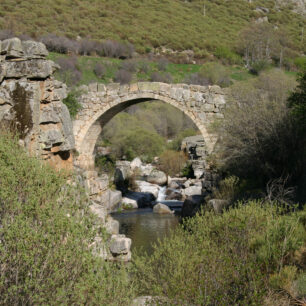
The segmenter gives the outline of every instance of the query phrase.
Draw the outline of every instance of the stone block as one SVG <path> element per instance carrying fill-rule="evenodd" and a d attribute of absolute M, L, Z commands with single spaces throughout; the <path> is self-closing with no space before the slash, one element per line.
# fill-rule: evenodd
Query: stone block
<path fill-rule="evenodd" d="M 129 254 L 131 246 L 132 242 L 130 238 L 128 238 L 123 235 L 112 235 L 110 243 L 110 250 L 113 255 Z"/>

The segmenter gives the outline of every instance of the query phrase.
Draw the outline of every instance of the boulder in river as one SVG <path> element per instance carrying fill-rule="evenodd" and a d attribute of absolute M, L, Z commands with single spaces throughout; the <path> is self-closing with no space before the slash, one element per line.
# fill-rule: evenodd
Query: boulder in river
<path fill-rule="evenodd" d="M 167 184 L 167 175 L 163 172 L 159 170 L 153 169 L 147 178 L 147 180 L 149 183 L 156 184 L 161 186 Z"/>
<path fill-rule="evenodd" d="M 153 208 L 153 212 L 159 214 L 173 214 L 174 212 L 175 211 L 171 211 L 169 207 L 167 205 L 160 203 L 156 204 Z"/>
<path fill-rule="evenodd" d="M 122 204 L 123 208 L 127 208 L 136 209 L 138 208 L 138 204 L 136 199 L 129 198 L 127 197 L 123 197 L 122 200 Z"/>
<path fill-rule="evenodd" d="M 139 157 L 135 157 L 137 158 L 134 158 L 130 165 L 132 171 L 136 171 L 134 170 L 141 168 L 142 164 L 142 162 L 140 158 Z"/>
<path fill-rule="evenodd" d="M 129 191 L 129 192 L 125 194 L 125 199 L 135 200 L 137 203 L 138 208 L 142 208 L 151 206 L 151 203 L 155 200 L 154 196 L 150 193 L 141 192 L 137 192 Z"/>
<path fill-rule="evenodd" d="M 136 180 L 137 189 L 138 189 L 137 191 L 144 193 L 150 193 L 155 197 L 153 198 L 157 198 L 158 196 L 159 191 L 160 187 L 158 185 L 149 183 L 149 182 L 144 181 L 140 181 Z"/>
<path fill-rule="evenodd" d="M 202 195 L 202 187 L 200 186 L 191 186 L 182 190 L 183 195 L 187 197 L 189 196 L 198 195 Z"/>

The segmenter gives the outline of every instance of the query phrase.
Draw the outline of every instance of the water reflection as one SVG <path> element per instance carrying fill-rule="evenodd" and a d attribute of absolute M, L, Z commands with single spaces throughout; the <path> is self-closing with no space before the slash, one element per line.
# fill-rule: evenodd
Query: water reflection
<path fill-rule="evenodd" d="M 177 215 L 164 215 L 154 214 L 151 208 L 144 208 L 131 211 L 127 211 L 119 213 L 112 214 L 113 218 L 119 221 L 120 225 L 120 233 L 124 234 L 128 237 L 132 239 L 132 250 L 141 248 L 149 254 L 152 252 L 152 244 L 159 239 L 163 239 L 165 236 L 169 235 L 170 231 L 174 229 L 179 223 Z"/>

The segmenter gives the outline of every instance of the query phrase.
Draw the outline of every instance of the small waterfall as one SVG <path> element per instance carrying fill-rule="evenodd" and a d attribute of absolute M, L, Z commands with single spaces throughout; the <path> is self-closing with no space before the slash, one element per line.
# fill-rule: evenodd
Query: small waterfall
<path fill-rule="evenodd" d="M 163 188 L 162 186 L 159 190 L 158 196 L 156 202 L 158 202 L 165 201 L 166 195 L 166 188 L 167 188 L 165 185 Z"/>

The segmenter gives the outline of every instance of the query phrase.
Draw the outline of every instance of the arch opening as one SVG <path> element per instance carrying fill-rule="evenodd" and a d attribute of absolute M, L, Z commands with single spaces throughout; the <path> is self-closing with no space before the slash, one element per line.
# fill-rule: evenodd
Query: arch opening
<path fill-rule="evenodd" d="M 101 98 L 101 105 L 98 110 L 93 113 L 86 121 L 80 130 L 75 133 L 76 143 L 76 149 L 79 153 L 77 160 L 77 165 L 81 168 L 89 170 L 90 169 L 94 169 L 94 149 L 97 142 L 98 138 L 102 131 L 102 128 L 116 115 L 133 105 L 149 101 L 160 101 L 171 105 L 183 112 L 187 117 L 191 119 L 194 124 L 200 132 L 204 139 L 208 152 L 212 151 L 212 144 L 214 141 L 211 134 L 210 136 L 207 131 L 203 121 L 200 120 L 193 111 L 180 103 L 180 102 L 168 97 L 165 97 L 151 93 L 144 93 L 146 94 L 129 95 L 109 101 L 104 104 Z"/>

